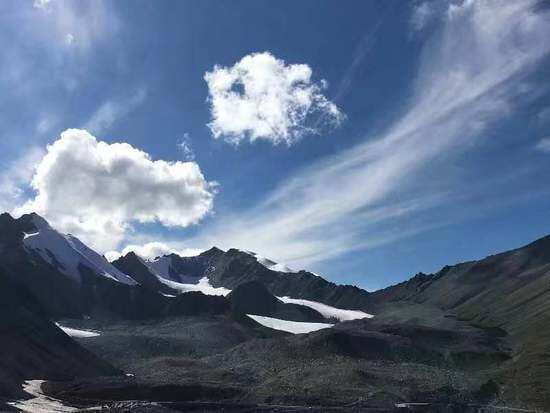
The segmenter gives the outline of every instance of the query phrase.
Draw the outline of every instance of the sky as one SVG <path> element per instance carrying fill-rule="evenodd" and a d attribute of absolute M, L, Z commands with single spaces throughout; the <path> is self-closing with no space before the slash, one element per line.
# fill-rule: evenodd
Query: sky
<path fill-rule="evenodd" d="M 131 1 L 3 0 L 0 11 L 0 209 L 16 216 L 35 210 L 58 230 L 73 234 L 109 258 L 133 250 L 148 258 L 170 252 L 191 255 L 213 246 L 250 250 L 296 269 L 309 269 L 336 283 L 355 284 L 372 291 L 404 280 L 418 272 L 435 273 L 441 266 L 479 258 L 525 244 L 550 233 L 550 2 L 537 0 L 337 1 Z"/>

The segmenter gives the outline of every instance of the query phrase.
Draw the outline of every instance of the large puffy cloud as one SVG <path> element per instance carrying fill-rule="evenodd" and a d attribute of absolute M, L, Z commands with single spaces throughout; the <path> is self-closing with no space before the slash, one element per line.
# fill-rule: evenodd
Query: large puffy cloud
<path fill-rule="evenodd" d="M 212 120 L 209 126 L 215 138 L 221 137 L 236 144 L 247 138 L 251 140 L 264 139 L 276 144 L 283 143 L 290 145 L 306 134 L 318 133 L 321 126 L 328 124 L 338 124 L 343 118 L 343 113 L 321 93 L 326 86 L 326 81 L 313 82 L 311 68 L 305 64 L 287 64 L 282 60 L 276 58 L 268 52 L 247 55 L 231 67 L 215 66 L 213 70 L 205 74 L 204 78 L 208 85 Z"/>
<path fill-rule="evenodd" d="M 212 209 L 214 194 L 214 184 L 206 181 L 197 164 L 193 162 L 168 162 L 161 160 L 152 160 L 150 156 L 126 143 L 108 143 L 99 141 L 85 130 L 70 129 L 62 133 L 58 140 L 48 146 L 46 155 L 41 160 L 32 179 L 32 186 L 36 193 L 35 198 L 27 202 L 18 212 L 35 211 L 44 216 L 58 229 L 76 234 L 95 247 L 102 251 L 115 249 L 135 220 L 141 223 L 159 222 L 164 225 L 185 227 L 198 222 Z"/>

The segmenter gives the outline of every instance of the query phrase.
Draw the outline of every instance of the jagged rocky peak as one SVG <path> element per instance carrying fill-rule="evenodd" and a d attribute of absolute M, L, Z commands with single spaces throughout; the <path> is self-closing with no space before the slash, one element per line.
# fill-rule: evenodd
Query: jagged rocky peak
<path fill-rule="evenodd" d="M 10 218 L 16 222 L 20 230 L 27 233 L 39 231 L 41 229 L 51 229 L 51 227 L 47 220 L 35 212 L 30 213 L 21 215 L 20 217 L 16 219 L 12 218 L 9 214 L 7 214 Z"/>
<path fill-rule="evenodd" d="M 4 242 L 11 238 L 12 241 L 24 239 L 26 233 L 38 232 L 39 228 L 49 226 L 46 220 L 37 214 L 35 213 L 25 214 L 18 218 L 15 218 L 7 212 L 0 214 L 0 228 L 2 233 L 1 238 Z"/>
<path fill-rule="evenodd" d="M 226 255 L 232 259 L 240 259 L 246 262 L 251 263 L 255 261 L 260 264 L 264 267 L 272 271 L 280 272 L 285 273 L 295 273 L 306 272 L 304 271 L 296 271 L 287 265 L 286 264 L 277 262 L 272 259 L 266 257 L 255 252 L 247 250 L 243 250 L 232 248 L 227 251 Z"/>
<path fill-rule="evenodd" d="M 127 253 L 127 254 L 120 257 L 116 260 L 115 261 L 123 260 L 136 261 L 141 262 L 139 263 L 144 263 L 144 260 L 137 254 L 133 251 L 131 251 Z"/>
<path fill-rule="evenodd" d="M 158 275 L 165 279 L 183 283 L 196 283 L 201 278 L 205 276 L 207 271 L 213 262 L 223 256 L 226 253 L 217 247 L 214 247 L 195 256 L 181 256 L 174 253 L 155 258 L 147 261 L 147 265 Z"/>
<path fill-rule="evenodd" d="M 212 246 L 211 248 L 198 255 L 206 257 L 220 256 L 220 255 L 224 254 L 224 251 L 221 249 L 215 246 Z"/>
<path fill-rule="evenodd" d="M 147 262 L 143 259 L 133 251 L 131 251 L 126 254 L 121 256 L 115 260 L 110 263 L 118 268 L 122 265 L 143 268 L 148 268 Z"/>
<path fill-rule="evenodd" d="M 51 228 L 50 224 L 48 223 L 46 219 L 34 212 L 32 212 L 23 216 L 19 219 L 28 219 L 32 222 L 36 229 L 47 228 Z"/>

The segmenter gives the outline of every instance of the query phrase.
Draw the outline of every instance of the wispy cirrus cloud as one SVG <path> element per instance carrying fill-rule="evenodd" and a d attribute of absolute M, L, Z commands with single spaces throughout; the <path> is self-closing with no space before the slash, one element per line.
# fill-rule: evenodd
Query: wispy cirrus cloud
<path fill-rule="evenodd" d="M 184 133 L 183 137 L 178 141 L 177 146 L 178 148 L 181 152 L 183 156 L 184 160 L 191 161 L 195 160 L 195 154 L 192 147 L 191 140 L 189 133 Z"/>
<path fill-rule="evenodd" d="M 265 201 L 246 212 L 227 217 L 212 228 L 207 229 L 194 240 L 200 246 L 217 244 L 223 247 L 238 247 L 254 250 L 287 262 L 311 263 L 333 257 L 345 252 L 390 241 L 406 235 L 407 231 L 391 226 L 399 219 L 413 217 L 421 211 L 447 204 L 452 198 L 449 194 L 436 191 L 430 183 L 438 178 L 429 172 L 430 167 L 444 170 L 445 162 L 441 158 L 450 159 L 464 152 L 490 125 L 509 114 L 518 91 L 517 85 L 550 51 L 550 11 L 536 8 L 537 1 L 525 0 L 511 2 L 494 0 L 450 3 L 441 16 L 441 26 L 426 43 L 407 110 L 378 136 L 367 136 L 364 143 L 318 162 L 300 171 L 274 191 Z M 423 228 L 411 228 L 412 233 Z"/>
<path fill-rule="evenodd" d="M 38 19 L 34 18 L 37 29 L 49 33 L 49 41 L 54 42 L 59 46 L 66 45 L 72 46 L 85 53 L 97 43 L 115 34 L 119 28 L 119 22 L 115 15 L 109 10 L 107 3 L 101 0 L 88 2 L 70 2 L 59 0 L 36 0 L 32 3 L 36 13 L 39 13 Z"/>
<path fill-rule="evenodd" d="M 537 149 L 543 152 L 550 153 L 550 137 L 547 137 L 542 139 L 537 143 L 536 148 Z"/>
<path fill-rule="evenodd" d="M 417 32 L 423 30 L 437 14 L 438 10 L 437 2 L 431 1 L 423 1 L 415 4 L 413 8 L 410 20 L 410 24 L 413 31 Z"/>
<path fill-rule="evenodd" d="M 147 92 L 145 88 L 141 87 L 134 93 L 126 97 L 110 99 L 103 102 L 83 125 L 83 129 L 87 130 L 95 134 L 103 134 L 121 118 L 128 114 L 141 105 L 145 100 L 147 96 Z"/>
<path fill-rule="evenodd" d="M 9 151 L 11 157 L 20 156 L 19 139 L 42 145 L 55 126 L 67 127 L 67 123 L 75 125 L 82 116 L 76 114 L 80 105 L 67 107 L 82 95 L 91 96 L 87 91 L 97 89 L 94 65 L 98 62 L 96 53 L 99 49 L 103 54 L 116 48 L 116 35 L 120 30 L 121 22 L 113 5 L 103 1 L 77 2 L 54 0 L 38 0 L 26 2 L 0 2 L 0 25 L 2 32 L 0 43 L 3 57 L 0 61 L 0 105 L 4 108 L 2 112 L 2 129 L 4 150 Z M 120 60 L 124 60 L 123 52 L 119 52 Z"/>

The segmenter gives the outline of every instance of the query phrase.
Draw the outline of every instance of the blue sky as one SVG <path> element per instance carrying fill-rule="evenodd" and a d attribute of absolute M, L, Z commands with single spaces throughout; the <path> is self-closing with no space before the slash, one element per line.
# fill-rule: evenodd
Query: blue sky
<path fill-rule="evenodd" d="M 133 248 L 146 255 L 174 250 L 185 253 L 215 245 L 252 250 L 296 268 L 308 268 L 332 280 L 375 289 L 403 280 L 419 271 L 432 272 L 447 264 L 473 259 L 521 245 L 549 233 L 550 123 L 550 11 L 544 3 L 533 0 L 503 1 L 280 1 L 122 2 L 42 0 L 25 2 L 8 0 L 0 3 L 0 166 L 0 207 L 16 214 L 35 209 L 60 230 L 74 233 L 103 253 Z"/>

